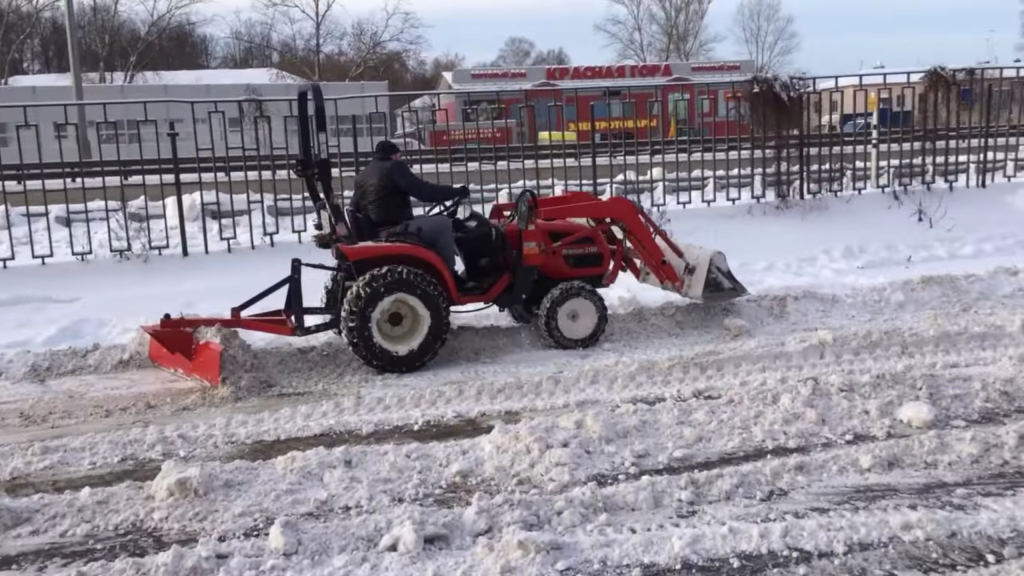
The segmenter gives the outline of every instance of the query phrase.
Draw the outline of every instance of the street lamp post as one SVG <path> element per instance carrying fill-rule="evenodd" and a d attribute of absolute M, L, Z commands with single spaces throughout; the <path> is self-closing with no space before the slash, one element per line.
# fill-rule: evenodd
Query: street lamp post
<path fill-rule="evenodd" d="M 87 130 L 82 77 L 79 58 L 77 28 L 73 0 L 64 0 L 65 8 L 68 51 L 74 98 L 77 104 L 77 118 L 76 129 L 80 159 L 85 160 L 91 159 L 91 148 Z"/>

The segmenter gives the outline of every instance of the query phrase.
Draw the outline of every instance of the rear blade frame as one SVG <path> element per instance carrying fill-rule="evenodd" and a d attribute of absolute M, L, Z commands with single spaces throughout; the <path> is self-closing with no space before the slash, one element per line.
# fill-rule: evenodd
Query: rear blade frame
<path fill-rule="evenodd" d="M 189 330 L 204 327 L 220 326 L 226 328 L 254 331 L 286 336 L 306 336 L 323 332 L 337 328 L 340 324 L 337 311 L 322 307 L 304 307 L 303 300 L 301 271 L 303 267 L 333 272 L 339 272 L 337 267 L 305 263 L 296 258 L 291 261 L 290 274 L 241 304 L 231 309 L 229 317 L 218 317 L 174 318 L 166 313 L 155 328 L 163 329 L 182 329 Z M 242 316 L 243 312 L 286 286 L 287 290 L 284 306 L 280 309 L 256 313 L 248 316 Z M 322 315 L 332 317 L 326 321 L 308 326 L 305 318 L 309 315 Z"/>
<path fill-rule="evenodd" d="M 291 260 L 290 274 L 232 309 L 228 317 L 174 318 L 165 313 L 158 324 L 141 327 L 151 337 L 149 357 L 157 366 L 191 376 L 215 385 L 220 384 L 219 367 L 219 345 L 215 350 L 196 342 L 193 331 L 198 328 L 219 326 L 224 328 L 253 331 L 285 336 L 303 337 L 336 329 L 340 326 L 339 309 L 303 306 L 302 267 L 340 273 L 339 267 L 307 263 L 297 258 Z M 282 289 L 287 288 L 283 308 L 242 316 L 245 311 Z M 172 334 L 187 332 L 192 343 L 191 350 L 174 350 L 175 345 L 168 347 L 169 341 L 163 340 Z M 307 317 L 312 316 L 328 316 L 328 320 L 307 326 Z M 196 363 L 216 366 L 216 370 L 198 367 Z M 214 352 L 217 358 L 216 363 L 210 359 Z"/>

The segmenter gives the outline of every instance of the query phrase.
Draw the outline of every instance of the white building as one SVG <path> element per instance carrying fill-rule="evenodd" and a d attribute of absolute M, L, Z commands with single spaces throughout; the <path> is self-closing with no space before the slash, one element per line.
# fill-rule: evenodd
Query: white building
<path fill-rule="evenodd" d="M 130 85 L 122 83 L 123 75 L 115 72 L 101 85 L 94 74 L 85 76 L 86 126 L 93 160 L 170 158 L 169 124 L 174 121 L 180 158 L 234 155 L 291 156 L 298 152 L 297 89 L 303 79 L 272 69 L 147 72 L 139 74 Z M 78 115 L 68 74 L 13 76 L 6 87 L 0 87 L 0 160 L 5 165 L 45 161 L 75 161 L 79 159 L 75 128 Z M 373 144 L 389 134 L 388 82 L 322 83 L 327 104 L 331 143 L 344 151 L 372 149 Z"/>

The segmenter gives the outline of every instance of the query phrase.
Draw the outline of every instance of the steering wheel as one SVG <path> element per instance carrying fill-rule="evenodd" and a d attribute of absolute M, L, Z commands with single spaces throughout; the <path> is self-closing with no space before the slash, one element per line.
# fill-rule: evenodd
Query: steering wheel
<path fill-rule="evenodd" d="M 432 205 L 425 210 L 424 215 L 427 216 L 435 214 L 442 214 L 453 220 L 457 218 L 458 212 L 461 207 L 463 199 L 462 197 L 456 197 L 455 199 L 445 202 L 437 203 Z"/>

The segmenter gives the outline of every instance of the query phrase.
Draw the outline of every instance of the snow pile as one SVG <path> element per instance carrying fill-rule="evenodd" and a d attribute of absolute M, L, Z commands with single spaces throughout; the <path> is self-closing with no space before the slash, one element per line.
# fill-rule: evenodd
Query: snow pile
<path fill-rule="evenodd" d="M 197 192 L 195 193 L 183 195 L 182 200 L 182 212 L 185 223 L 194 223 L 202 221 L 202 204 L 200 196 L 204 193 Z M 150 209 L 149 213 L 151 217 L 163 213 L 169 226 L 175 229 L 179 221 L 177 202 L 176 198 L 169 198 L 164 200 L 163 206 L 158 205 L 154 206 L 150 205 Z"/>
<path fill-rule="evenodd" d="M 723 325 L 726 332 L 733 338 L 737 338 L 748 334 L 750 330 L 749 324 L 744 319 L 733 317 L 724 319 Z"/>
<path fill-rule="evenodd" d="M 474 497 L 472 504 L 463 511 L 461 519 L 461 527 L 464 534 L 471 538 L 476 538 L 491 532 L 493 525 L 492 512 L 490 509 L 490 500 L 478 492 Z"/>
<path fill-rule="evenodd" d="M 27 352 L 12 353 L 0 356 L 0 378 L 18 382 L 35 382 L 39 383 L 71 375 L 108 374 L 143 368 L 149 366 L 148 353 L 148 336 L 140 330 L 127 344 L 103 346 L 97 344 L 86 347 L 68 347 L 49 350 L 42 354 Z"/>
<path fill-rule="evenodd" d="M 300 541 L 299 536 L 298 529 L 295 522 L 289 518 L 278 518 L 271 527 L 268 536 L 268 546 L 273 553 L 283 556 L 292 555 L 298 551 Z"/>
<path fill-rule="evenodd" d="M 16 226 L 21 226 L 24 222 L 25 218 L 6 204 L 0 204 L 0 231 L 6 231 Z M 4 254 L 0 251 L 0 255 Z"/>
<path fill-rule="evenodd" d="M 0 499 L 0 535 L 1 535 L 27 522 L 32 516 L 31 512 L 21 503 L 4 499 Z"/>
<path fill-rule="evenodd" d="M 903 423 L 914 428 L 930 428 L 934 424 L 937 417 L 937 413 L 934 407 L 929 403 L 922 401 L 911 401 L 902 405 L 897 411 L 896 417 Z"/>
<path fill-rule="evenodd" d="M 591 455 L 606 450 L 607 445 L 636 432 L 644 426 L 639 419 L 620 417 L 634 413 L 639 407 L 632 405 L 583 413 L 577 412 L 566 414 L 556 419 L 540 418 L 529 420 L 513 426 L 499 425 L 485 438 L 483 448 L 486 472 L 513 485 L 547 485 L 548 490 L 557 490 L 566 485 L 583 480 L 588 472 L 581 466 Z M 622 456 L 627 460 L 633 457 L 647 455 L 628 452 Z"/>
<path fill-rule="evenodd" d="M 379 552 L 397 552 L 401 554 L 415 554 L 424 550 L 425 545 L 449 540 L 450 536 L 448 532 L 438 527 L 411 520 L 407 520 L 387 533 L 380 541 L 377 548 Z"/>
<path fill-rule="evenodd" d="M 196 329 L 195 338 L 197 342 L 208 341 L 220 344 L 223 348 L 221 359 L 222 386 L 235 398 L 244 398 L 264 394 L 275 386 L 274 370 L 264 361 L 263 354 L 242 338 L 239 331 L 218 327 Z"/>
<path fill-rule="evenodd" d="M 176 499 L 188 499 L 202 496 L 205 492 L 207 480 L 200 466 L 189 466 L 177 460 L 170 460 L 164 462 L 158 475 L 150 484 L 150 493 L 156 501 L 161 502 Z"/>

